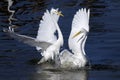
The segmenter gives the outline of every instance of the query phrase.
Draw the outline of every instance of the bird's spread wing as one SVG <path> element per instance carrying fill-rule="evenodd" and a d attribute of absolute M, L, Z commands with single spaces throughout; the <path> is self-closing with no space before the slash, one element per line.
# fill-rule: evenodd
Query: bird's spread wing
<path fill-rule="evenodd" d="M 54 16 L 54 15 L 51 15 L 48 10 L 44 13 L 44 16 L 42 17 L 42 20 L 40 21 L 40 24 L 39 24 L 39 30 L 38 30 L 38 33 L 36 39 L 40 41 L 45 41 L 46 42 L 54 43 L 58 39 L 56 38 L 55 33 L 56 32 L 56 27 L 51 17 Z M 59 20 L 55 17 L 56 23 Z M 55 15 L 56 16 L 56 15 Z M 54 17 L 53 18 L 54 18 Z"/>
<path fill-rule="evenodd" d="M 89 27 L 88 23 L 89 25 L 89 20 L 90 10 L 88 9 L 87 11 L 86 8 L 82 9 L 84 8 L 80 9 L 79 9 L 74 16 L 72 23 L 72 30 L 71 31 L 75 30 L 76 29 L 83 28 L 87 30 L 88 31 L 89 31 Z"/>
<path fill-rule="evenodd" d="M 78 44 L 78 38 L 74 38 L 73 40 L 73 34 L 74 36 L 76 32 L 77 33 L 80 29 L 84 28 L 83 29 L 87 30 L 88 33 L 89 31 L 89 17 L 90 13 L 89 15 L 90 11 L 82 8 L 83 9 L 79 9 L 74 16 L 72 23 L 71 32 L 69 38 L 69 42 L 68 40 L 69 44 L 68 42 L 69 46 L 69 47 L 72 51 L 76 51 L 80 50 L 80 44 Z"/>
<path fill-rule="evenodd" d="M 57 38 L 55 34 L 56 30 L 56 27 L 52 19 L 53 17 L 56 22 L 57 22 L 59 18 L 60 17 L 56 14 L 51 14 L 47 9 L 46 12 L 44 14 L 44 16 L 43 16 L 41 21 L 40 22 L 38 31 L 36 39 L 39 41 L 41 41 L 48 42 L 52 44 L 55 42 L 56 42 Z M 37 50 L 41 49 L 39 48 L 41 47 L 36 47 Z M 57 8 L 56 10 L 58 10 Z M 51 8 L 51 10 L 52 10 L 52 9 Z M 51 17 L 52 17 L 52 18 L 51 19 Z"/>
<path fill-rule="evenodd" d="M 34 38 L 27 36 L 18 34 L 10 30 L 6 29 L 4 29 L 4 33 L 5 32 L 13 38 L 24 43 L 34 47 L 41 47 L 43 49 L 41 50 L 46 50 L 47 48 L 48 47 L 52 44 L 47 42 L 42 41 L 38 41 Z"/>

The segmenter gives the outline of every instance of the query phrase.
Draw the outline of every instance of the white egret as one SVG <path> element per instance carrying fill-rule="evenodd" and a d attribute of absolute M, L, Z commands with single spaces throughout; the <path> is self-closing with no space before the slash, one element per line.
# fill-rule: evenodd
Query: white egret
<path fill-rule="evenodd" d="M 60 11 L 59 13 L 58 10 L 53 9 L 52 8 L 50 13 L 52 14 L 49 14 L 48 10 L 47 13 L 43 16 L 43 20 L 45 20 L 41 22 L 38 32 L 37 38 L 36 39 L 40 41 L 45 41 L 51 43 L 52 45 L 47 48 L 47 49 L 42 52 L 42 54 L 43 58 L 37 63 L 43 63 L 43 62 L 48 60 L 51 59 L 55 59 L 56 58 L 57 59 L 58 54 L 59 56 L 59 50 L 62 45 L 63 47 L 63 36 L 60 29 L 59 28 L 58 24 L 57 23 L 59 16 L 63 16 Z M 56 30 L 58 33 L 58 39 L 56 39 L 55 32 Z M 37 47 L 38 50 L 40 47 Z"/>
<path fill-rule="evenodd" d="M 60 59 L 61 63 L 60 61 L 61 65 L 59 65 L 63 68 L 79 68 L 84 67 L 87 63 L 88 62 L 86 56 L 86 54 L 84 50 L 85 43 L 87 38 L 87 34 L 89 31 L 89 17 L 90 13 L 89 9 L 88 11 L 85 9 L 79 9 L 79 11 L 75 14 L 72 22 L 72 26 L 70 35 L 68 40 L 69 48 L 72 52 L 71 54 L 71 52 L 67 50 L 63 50 L 60 54 Z"/>
<path fill-rule="evenodd" d="M 38 51 L 40 50 L 43 57 L 38 63 L 42 63 L 48 60 L 56 58 L 59 53 L 60 46 L 64 45 L 63 44 L 63 38 L 62 34 L 61 32 L 57 23 L 59 18 L 59 16 L 64 16 L 60 13 L 62 12 L 58 12 L 58 9 L 54 9 L 52 8 L 50 12 L 47 9 L 46 12 L 44 14 L 44 16 L 43 16 L 41 21 L 40 22 L 38 33 L 36 38 L 34 38 L 27 36 L 18 34 L 14 32 L 14 30 L 9 28 L 9 30 L 3 30 L 6 32 L 12 37 L 22 42 L 32 46 L 33 46 L 34 48 L 35 46 Z M 56 31 L 58 31 L 58 33 L 60 33 L 61 33 L 61 34 L 59 34 L 58 35 L 58 40 L 55 34 Z"/>

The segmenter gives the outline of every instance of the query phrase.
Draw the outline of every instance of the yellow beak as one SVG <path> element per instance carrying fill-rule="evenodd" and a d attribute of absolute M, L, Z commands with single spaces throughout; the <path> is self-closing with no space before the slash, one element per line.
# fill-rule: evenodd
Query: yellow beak
<path fill-rule="evenodd" d="M 80 31 L 76 33 L 72 38 L 75 38 L 77 36 L 82 32 Z"/>
<path fill-rule="evenodd" d="M 64 17 L 64 15 L 60 12 L 62 11 L 57 12 L 56 10 L 56 13 L 60 16 Z"/>

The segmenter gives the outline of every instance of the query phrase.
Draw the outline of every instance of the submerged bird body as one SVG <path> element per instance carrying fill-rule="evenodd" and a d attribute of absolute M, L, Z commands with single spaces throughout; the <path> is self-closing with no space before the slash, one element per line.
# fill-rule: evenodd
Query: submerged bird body
<path fill-rule="evenodd" d="M 84 55 L 82 50 L 77 52 L 78 51 L 73 51 L 71 52 L 67 50 L 63 50 L 61 53 L 60 57 L 61 65 L 62 68 L 71 68 L 75 69 L 78 68 L 85 67 L 85 66 L 88 61 L 86 57 L 86 55 Z M 82 48 L 81 45 L 80 47 Z"/>

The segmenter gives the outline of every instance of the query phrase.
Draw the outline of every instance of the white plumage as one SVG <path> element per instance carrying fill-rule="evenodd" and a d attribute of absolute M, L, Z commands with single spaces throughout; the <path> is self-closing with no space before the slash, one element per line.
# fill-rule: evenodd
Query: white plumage
<path fill-rule="evenodd" d="M 45 41 L 51 43 L 52 43 L 56 42 L 57 38 L 56 39 L 56 35 L 54 35 L 54 34 L 56 30 L 56 28 L 53 21 L 52 21 L 51 17 L 52 13 L 51 15 L 47 9 L 46 12 L 44 14 L 44 16 L 43 16 L 41 21 L 40 22 L 38 32 L 36 39 L 40 41 Z M 57 23 L 58 21 L 59 15 L 58 18 L 56 20 Z M 54 16 L 57 17 L 56 15 Z"/>
<path fill-rule="evenodd" d="M 85 33 L 81 33 L 78 37 L 72 38 L 77 32 L 81 31 L 86 32 L 84 31 L 89 32 L 89 9 L 87 13 L 86 9 L 82 9 L 84 8 L 80 9 L 79 9 L 74 16 L 72 23 L 71 33 L 70 34 L 68 42 L 69 44 L 69 50 L 70 48 L 73 52 L 73 53 L 78 54 L 76 53 L 81 53 L 80 50 L 81 50 L 80 47 L 81 47 L 80 44 L 82 45 L 83 44 L 84 46 L 85 39 L 83 42 L 81 41 L 78 42 L 79 38 L 83 36 L 84 34 L 85 36 Z M 75 51 L 80 51 L 78 52 L 74 52 Z"/>
<path fill-rule="evenodd" d="M 57 23 L 59 18 L 59 15 L 57 15 L 58 9 L 54 9 L 52 8 L 50 12 L 47 10 L 46 11 L 44 14 L 44 16 L 43 16 L 41 21 L 40 22 L 38 32 L 36 39 L 36 40 L 40 41 L 44 41 L 52 44 L 44 51 L 42 52 L 41 53 L 43 57 L 40 62 L 37 63 L 43 63 L 45 61 L 52 59 L 53 60 L 58 54 L 59 56 L 59 50 L 63 43 L 63 39 L 62 34 L 60 34 L 62 35 L 58 34 L 58 40 L 55 34 L 56 31 L 60 32 L 59 31 L 58 27 L 59 29 L 59 27 Z M 41 47 L 37 47 L 36 46 L 37 50 L 42 49 Z"/>

